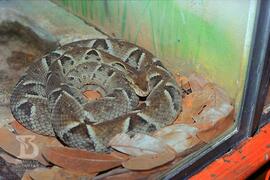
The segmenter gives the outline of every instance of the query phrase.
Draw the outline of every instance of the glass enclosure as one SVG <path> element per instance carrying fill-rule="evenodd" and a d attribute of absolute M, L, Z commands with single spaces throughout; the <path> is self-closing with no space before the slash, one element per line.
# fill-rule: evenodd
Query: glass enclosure
<path fill-rule="evenodd" d="M 185 1 L 180 0 L 168 1 L 159 0 L 155 1 L 148 0 L 140 1 L 79 1 L 75 2 L 63 0 L 55 0 L 54 2 L 80 17 L 90 24 L 95 26 L 110 37 L 124 39 L 139 45 L 149 50 L 161 59 L 165 66 L 176 75 L 184 76 L 193 79 L 193 73 L 203 77 L 207 81 L 214 83 L 224 90 L 227 96 L 232 99 L 232 103 L 235 109 L 233 118 L 236 126 L 242 100 L 248 66 L 258 7 L 258 2 L 254 1 Z M 224 136 L 228 137 L 235 127 L 231 124 L 231 130 L 227 131 Z M 228 128 L 229 121 L 219 125 L 225 127 L 223 130 Z"/>
<path fill-rule="evenodd" d="M 178 169 L 194 163 L 194 158 L 215 148 L 238 132 L 240 125 L 241 116 L 251 61 L 252 45 L 255 37 L 257 20 L 260 6 L 259 1 L 249 0 L 221 0 L 217 1 L 207 0 L 203 1 L 177 0 L 142 0 L 138 1 L 98 0 L 53 0 L 44 2 L 32 1 L 27 6 L 20 1 L 6 2 L 1 2 L 4 9 L 0 9 L 0 52 L 11 51 L 5 56 L 0 56 L 3 64 L 7 59 L 7 63 L 0 68 L 0 73 L 5 73 L 5 66 L 10 67 L 13 73 L 18 70 L 18 57 L 24 56 L 23 69 L 13 77 L 9 78 L 14 80 L 1 79 L 0 93 L 9 94 L 18 79 L 27 66 L 37 58 L 61 45 L 81 39 L 106 38 L 113 38 L 122 39 L 135 44 L 148 50 L 161 60 L 162 64 L 172 73 L 183 93 L 181 102 L 182 110 L 173 123 L 156 131 L 148 136 L 152 141 L 146 146 L 151 146 L 153 142 L 158 142 L 169 147 L 173 152 L 171 160 L 159 165 L 142 169 L 124 164 L 116 174 L 111 174 L 117 178 L 122 178 L 130 176 L 146 177 L 172 177 L 178 173 Z M 133 158 L 134 154 L 120 148 L 121 144 L 110 141 L 113 153 L 121 153 Z M 15 38 L 9 32 L 16 32 L 17 28 L 22 29 L 17 36 L 25 38 L 18 43 L 16 37 L 13 44 L 17 44 L 16 48 L 12 50 L 12 43 L 6 40 Z M 137 148 L 145 150 L 144 146 L 136 146 L 142 142 L 129 140 L 123 143 L 129 143 L 131 149 Z M 270 113 L 270 94 L 265 102 L 264 113 Z M 13 21 L 18 21 L 21 25 L 12 26 L 7 30 L 6 20 Z M 104 173 L 100 171 L 97 177 L 105 177 L 107 172 L 115 173 L 116 169 L 111 168 Z M 163 155 L 158 154 L 158 159 L 164 156 L 168 157 L 172 152 L 167 149 Z M 29 29 L 34 31 L 31 36 L 27 37 Z M 24 50 L 29 44 L 31 44 L 30 50 Z M 0 98 L 7 98 L 0 94 Z M 7 109 L 0 109 L 0 113 Z"/>
<path fill-rule="evenodd" d="M 236 99 L 236 104 L 240 103 L 242 94 L 250 50 L 250 47 L 256 14 L 257 3 L 253 1 L 230 1 L 226 2 L 222 1 L 189 1 L 175 0 L 167 2 L 162 0 L 153 1 L 149 0 L 137 1 L 80 1 L 76 2 L 72 1 L 58 0 L 60 1 L 54 1 L 90 23 L 95 25 L 102 31 L 115 38 L 122 38 L 144 47 L 163 60 L 163 62 L 169 69 L 175 73 L 183 73 L 183 74 L 195 72 L 199 73 L 212 82 L 214 82 L 226 90 L 229 96 Z M 241 13 L 238 12 L 241 8 Z M 234 17 L 237 13 L 237 18 Z"/>

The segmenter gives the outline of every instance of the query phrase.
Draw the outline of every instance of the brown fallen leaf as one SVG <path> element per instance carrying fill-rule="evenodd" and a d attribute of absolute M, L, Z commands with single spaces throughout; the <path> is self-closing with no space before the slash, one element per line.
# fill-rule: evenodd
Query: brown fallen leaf
<path fill-rule="evenodd" d="M 144 134 L 135 134 L 131 139 L 128 134 L 121 133 L 123 134 L 118 134 L 114 137 L 113 137 L 109 143 L 109 147 L 110 146 L 119 151 L 133 156 L 139 156 L 145 154 L 155 154 L 161 152 L 162 152 L 168 148 L 168 145 L 165 144 L 158 139 L 148 135 Z"/>
<path fill-rule="evenodd" d="M 233 104 L 233 101 L 227 94 L 224 90 L 215 84 L 213 83 L 208 83 L 203 87 L 203 91 L 207 92 L 212 95 L 212 100 L 210 104 L 210 105 L 215 106 L 221 103 L 224 103 Z"/>
<path fill-rule="evenodd" d="M 177 77 L 176 75 L 176 80 L 177 82 L 181 87 L 184 91 L 184 95 L 190 91 L 188 90 L 191 90 L 190 84 L 188 78 L 186 76 L 182 76 L 178 75 Z"/>
<path fill-rule="evenodd" d="M 212 102 L 216 100 L 215 99 L 213 92 L 209 91 L 204 89 L 205 90 L 195 92 L 187 96 L 183 102 L 185 108 L 192 109 L 192 111 L 191 112 L 195 114 L 199 114 L 205 107 L 211 105 Z"/>
<path fill-rule="evenodd" d="M 57 139 L 57 138 L 50 136 L 41 135 L 33 132 L 25 128 L 19 123 L 16 121 L 12 122 L 12 126 L 18 134 L 19 135 L 28 135 L 35 136 L 34 140 L 32 141 L 36 144 L 41 148 L 47 146 L 58 146 L 63 147 L 63 145 Z"/>
<path fill-rule="evenodd" d="M 119 159 L 122 159 L 124 161 L 128 160 L 130 157 L 129 155 L 119 152 L 115 151 L 112 151 L 110 154 L 115 157 Z"/>
<path fill-rule="evenodd" d="M 176 124 L 174 125 L 168 126 L 159 130 L 154 133 L 154 137 L 158 138 L 162 142 L 168 145 L 172 148 L 178 153 L 181 153 L 187 150 L 200 143 L 200 139 L 197 138 L 197 136 L 198 128 L 192 126 L 187 124 Z"/>
<path fill-rule="evenodd" d="M 17 134 L 21 134 L 26 132 L 29 131 L 29 130 L 24 127 L 18 122 L 15 120 L 14 121 L 13 120 L 11 124 L 10 124 L 13 129 L 14 127 L 14 129 Z"/>
<path fill-rule="evenodd" d="M 230 127 L 232 126 L 234 119 L 234 109 L 232 105 L 225 103 L 223 103 L 219 105 L 220 106 L 205 109 L 199 116 L 195 117 L 196 121 L 195 125 L 194 126 L 198 127 L 199 130 L 197 136 L 203 141 L 207 143 L 208 143 L 226 130 Z"/>
<path fill-rule="evenodd" d="M 44 179 L 53 180 L 60 180 L 77 179 L 82 179 L 89 180 L 93 178 L 96 174 L 96 173 L 91 174 L 79 173 L 71 171 L 68 171 L 59 167 L 55 166 L 51 167 L 53 168 L 39 168 L 32 170 L 27 170 L 24 175 L 23 177 L 30 177 L 30 179 L 37 180 L 46 180 Z"/>
<path fill-rule="evenodd" d="M 124 159 L 118 158 L 116 158 L 116 157 L 109 154 L 101 153 L 90 152 L 88 151 L 71 148 L 63 147 L 47 147 L 45 148 L 44 149 L 43 154 L 47 160 L 56 165 L 68 170 L 71 170 L 79 172 L 92 173 L 104 171 L 116 167 L 120 166 L 123 160 Z"/>
<path fill-rule="evenodd" d="M 113 174 L 111 175 L 103 176 L 101 175 L 93 178 L 93 180 L 129 180 L 154 180 L 158 179 L 157 177 L 166 170 L 167 170 L 169 166 L 167 166 L 167 164 L 150 170 L 138 171 L 133 171 L 125 169 L 127 172 Z"/>
<path fill-rule="evenodd" d="M 179 116 L 175 121 L 174 124 L 184 123 L 189 124 L 193 124 L 195 121 L 195 117 L 202 113 L 207 108 L 219 106 L 220 103 L 225 103 L 232 104 L 232 99 L 227 96 L 224 90 L 212 83 L 204 83 L 204 86 L 199 89 L 201 90 L 198 90 L 184 97 L 182 103 L 182 112 Z"/>
<path fill-rule="evenodd" d="M 188 78 L 190 86 L 192 90 L 192 92 L 203 90 L 201 89 L 209 82 L 206 79 L 201 76 L 197 74 L 193 73 L 194 74 L 191 74 Z"/>
<path fill-rule="evenodd" d="M 26 174 L 22 176 L 24 177 L 21 178 L 21 180 L 34 180 L 29 176 L 31 175 Z"/>
<path fill-rule="evenodd" d="M 210 105 L 214 100 L 212 92 L 211 92 L 204 90 L 200 90 L 202 91 L 197 91 L 192 93 L 188 95 L 183 98 L 182 105 L 182 112 L 179 117 L 174 123 L 176 124 L 179 123 L 183 123 L 192 124 L 194 121 L 193 116 L 195 116 L 202 112 L 205 107 Z"/>
<path fill-rule="evenodd" d="M 17 165 L 17 164 L 21 164 L 23 162 L 19 159 L 15 158 L 12 156 L 6 153 L 0 153 L 0 157 L 2 157 L 6 162 Z"/>
<path fill-rule="evenodd" d="M 122 167 L 118 167 L 120 168 L 115 168 L 109 171 L 98 175 L 93 178 L 93 180 L 102 180 L 107 178 L 108 177 L 124 173 L 131 171 L 127 169 Z"/>
<path fill-rule="evenodd" d="M 88 91 L 84 91 L 83 94 L 83 95 L 89 99 L 90 100 L 96 100 L 100 98 L 101 96 L 101 95 L 98 91 L 86 90 Z"/>
<path fill-rule="evenodd" d="M 92 179 L 97 180 L 116 180 L 120 179 L 137 180 L 141 180 L 146 179 L 151 180 L 160 179 L 160 177 L 159 176 L 165 171 L 171 167 L 177 164 L 183 158 L 179 156 L 177 156 L 172 162 L 164 164 L 164 165 L 148 170 L 139 171 L 129 170 L 125 168 L 119 168 L 111 170 L 110 172 L 98 175 Z"/>
<path fill-rule="evenodd" d="M 11 132 L 6 128 L 2 127 L 1 129 L 0 127 L 0 135 L 1 139 L 0 143 L 0 147 L 7 152 L 12 155 L 16 157 L 21 158 L 20 155 L 21 155 L 20 153 L 21 143 L 16 139 L 16 135 Z"/>
<path fill-rule="evenodd" d="M 54 137 L 40 135 L 33 132 L 25 128 L 19 123 L 16 121 L 15 121 L 11 124 L 12 126 L 18 134 L 14 137 L 19 141 L 20 141 L 20 148 L 27 148 L 25 149 L 29 151 L 28 152 L 24 152 L 23 150 L 24 157 L 20 157 L 20 158 L 25 159 L 32 159 L 37 160 L 44 165 L 49 165 L 49 164 L 44 158 L 42 155 L 42 149 L 45 147 L 50 146 L 54 146 L 63 147 L 63 145 Z M 30 153 L 28 147 L 32 148 L 33 153 L 38 153 L 34 157 L 33 154 L 31 156 L 31 150 Z M 27 156 L 28 154 L 29 156 L 29 157 Z"/>
<path fill-rule="evenodd" d="M 232 111 L 233 113 L 233 108 L 230 104 L 224 103 L 223 103 L 219 105 L 220 106 L 206 108 L 202 113 L 197 116 L 194 116 L 196 122 L 195 126 L 199 128 L 201 130 L 199 131 L 207 130 L 209 129 L 209 125 L 211 129 L 217 122 L 223 118 L 227 117 Z"/>
<path fill-rule="evenodd" d="M 181 113 L 178 117 L 174 122 L 174 124 L 192 124 L 194 123 L 192 111 L 191 109 L 185 109 L 183 106 L 182 109 L 183 109 Z"/>
<path fill-rule="evenodd" d="M 158 167 L 167 163 L 174 160 L 176 156 L 176 152 L 169 148 L 164 151 L 156 154 L 147 154 L 135 157 L 132 157 L 128 160 L 122 163 L 123 167 L 124 167 L 131 170 L 149 170 Z"/>

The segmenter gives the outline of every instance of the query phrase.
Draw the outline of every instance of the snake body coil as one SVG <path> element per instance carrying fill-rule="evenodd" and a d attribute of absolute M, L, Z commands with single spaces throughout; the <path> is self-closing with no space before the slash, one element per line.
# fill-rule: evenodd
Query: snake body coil
<path fill-rule="evenodd" d="M 11 111 L 15 118 L 25 127 L 37 133 L 45 135 L 56 136 L 69 146 L 94 151 L 108 151 L 107 143 L 113 136 L 119 133 L 149 133 L 172 123 L 181 110 L 181 92 L 173 76 L 162 64 L 159 59 L 146 50 L 131 43 L 126 42 L 122 40 L 110 39 L 91 39 L 74 42 L 65 45 L 46 55 L 38 61 L 32 64 L 16 85 L 11 98 Z M 103 96 L 99 99 L 95 100 L 88 100 L 82 93 L 87 90 L 96 90 Z"/>

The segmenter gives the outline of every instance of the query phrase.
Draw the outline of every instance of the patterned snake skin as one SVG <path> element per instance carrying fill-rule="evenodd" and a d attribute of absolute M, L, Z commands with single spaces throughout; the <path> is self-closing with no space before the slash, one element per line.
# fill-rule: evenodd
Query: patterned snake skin
<path fill-rule="evenodd" d="M 15 118 L 25 127 L 37 133 L 45 135 L 56 136 L 68 146 L 100 152 L 108 150 L 107 143 L 113 136 L 119 133 L 126 133 L 130 134 L 139 133 L 150 133 L 173 122 L 181 110 L 181 92 L 173 76 L 162 64 L 159 59 L 146 50 L 131 43 L 126 42 L 122 40 L 110 39 L 92 39 L 74 42 L 63 46 L 48 54 L 32 65 L 29 68 L 16 85 L 11 98 L 11 111 Z M 87 90 L 94 90 L 99 92 L 102 97 L 96 100 L 90 100 L 82 94 Z"/>

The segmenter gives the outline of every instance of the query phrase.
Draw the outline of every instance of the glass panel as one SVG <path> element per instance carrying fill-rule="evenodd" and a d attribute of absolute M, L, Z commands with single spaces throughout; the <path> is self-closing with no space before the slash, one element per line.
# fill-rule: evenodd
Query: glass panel
<path fill-rule="evenodd" d="M 222 1 L 165 1 L 161 0 L 153 1 L 149 0 L 137 1 L 80 1 L 76 2 L 60 0 L 55 2 L 60 4 L 69 9 L 87 21 L 94 24 L 113 37 L 122 38 L 142 46 L 163 60 L 163 62 L 169 69 L 175 73 L 188 73 L 196 71 L 211 81 L 216 83 L 227 91 L 230 96 L 234 98 L 240 96 L 241 100 L 241 94 L 245 78 L 246 68 L 249 56 L 251 37 L 255 18 L 256 4 L 254 1 L 241 1 L 237 2 L 231 1 L 226 2 Z M 236 13 L 239 18 L 234 18 Z M 238 12 L 241 8 L 241 13 Z"/>
<path fill-rule="evenodd" d="M 181 156 L 180 159 L 197 150 L 203 151 L 203 145 L 212 145 L 221 141 L 223 137 L 233 130 L 233 120 L 237 121 L 237 117 L 241 103 L 246 76 L 248 62 L 257 6 L 257 2 L 253 1 L 213 1 L 209 0 L 203 1 L 169 1 L 159 0 L 153 1 L 149 0 L 139 1 L 80 1 L 76 2 L 61 0 L 54 1 L 89 22 L 95 25 L 100 29 L 113 37 L 124 39 L 139 45 L 145 48 L 161 59 L 162 63 L 173 73 L 178 81 L 185 90 L 183 102 L 183 111 L 174 123 L 173 127 L 178 129 L 169 128 L 157 131 L 161 134 L 159 138 L 167 140 L 167 144 L 172 145 Z M 211 141 L 219 136 L 219 141 Z M 194 132 L 199 139 L 193 138 Z M 183 127 L 175 126 L 175 123 L 179 124 Z M 194 127 L 200 129 L 194 131 Z M 164 131 L 173 131 L 170 133 L 162 131 Z M 172 136 L 169 139 L 165 136 Z M 188 136 L 191 140 L 187 140 Z"/>
<path fill-rule="evenodd" d="M 156 0 L 124 1 L 111 0 L 89 1 L 52 0 L 62 8 L 56 11 L 54 5 L 47 6 L 46 16 L 42 16 L 41 27 L 44 27 L 60 40 L 61 45 L 77 39 L 83 39 L 107 37 L 123 39 L 137 45 L 120 44 L 116 45 L 111 41 L 96 40 L 82 45 L 96 50 L 79 55 L 98 56 L 102 63 L 116 71 L 122 73 L 118 80 L 125 79 L 133 90 L 138 102 L 128 113 L 108 120 L 112 120 L 104 123 L 103 113 L 110 112 L 111 108 L 116 109 L 110 115 L 117 113 L 131 104 L 118 103 L 114 106 L 107 104 L 101 107 L 96 107 L 95 112 L 91 113 L 85 106 L 69 110 L 61 118 L 69 117 L 76 118 L 76 113 L 81 110 L 79 122 L 83 124 L 80 128 L 76 130 L 78 122 L 70 123 L 70 119 L 64 121 L 69 129 L 59 133 L 55 131 L 66 144 L 81 137 L 71 135 L 82 132 L 93 150 L 103 147 L 105 140 L 111 142 L 105 146 L 106 152 L 95 156 L 87 154 L 87 158 L 105 158 L 107 163 L 97 165 L 101 170 L 96 170 L 99 177 L 112 176 L 116 178 L 159 176 L 163 173 L 179 167 L 181 163 L 185 163 L 208 148 L 212 148 L 237 131 L 238 116 L 241 105 L 251 49 L 251 44 L 258 5 L 256 1 L 251 0 L 233 1 L 235 0 L 221 1 Z M 106 94 L 106 90 L 103 86 L 98 90 L 95 80 L 97 68 L 86 85 L 102 93 L 98 95 L 89 91 L 83 94 L 93 102 L 93 99 Z M 67 61 L 71 61 L 69 66 L 63 67 L 63 71 L 83 73 L 72 67 L 80 68 L 78 64 L 71 63 L 72 52 L 69 48 L 56 51 Z M 35 16 L 40 2 L 33 1 L 29 9 L 23 8 L 23 13 L 30 17 Z M 68 91 L 68 97 L 62 104 L 67 104 L 71 98 L 74 103 L 70 103 L 68 108 L 78 105 L 82 100 L 74 97 L 73 91 Z M 111 167 L 112 163 L 104 153 L 111 151 L 123 163 Z M 68 10 L 87 22 L 91 25 L 86 28 L 63 9 Z M 117 60 L 116 67 L 106 61 L 106 57 L 115 56 L 122 54 Z M 158 58 L 149 58 L 142 47 L 154 54 Z M 140 62 L 151 62 L 144 67 L 144 71 L 139 71 Z M 89 121 L 96 112 L 100 111 L 101 115 L 94 121 Z M 151 90 L 144 94 L 142 88 L 144 84 Z M 75 155 L 67 150 L 60 151 L 65 155 Z M 114 135 L 114 127 L 121 128 L 116 131 L 125 133 Z M 35 112 L 35 108 L 26 107 L 30 113 Z M 78 150 L 74 150 L 76 155 L 86 155 Z M 98 31 L 90 31 L 90 26 L 95 26 Z M 132 95 L 123 93 L 118 99 Z M 52 161 L 57 165 L 62 167 L 61 162 Z M 60 66 L 64 66 L 66 62 L 62 59 Z M 78 144 L 81 149 L 81 143 L 86 143 L 85 139 Z M 46 87 L 45 99 L 49 96 Z M 90 36 L 79 36 L 88 32 Z M 73 31 L 73 34 L 60 34 Z M 111 80 L 109 76 L 104 84 Z M 58 95 L 57 100 L 65 95 Z M 66 133 L 72 136 L 63 137 Z M 47 80 L 52 76 L 48 73 Z M 18 106 L 26 103 L 22 101 Z M 70 166 L 72 162 L 64 165 Z M 110 172 L 100 172 L 106 170 Z M 114 73 L 106 72 L 111 75 Z"/>

